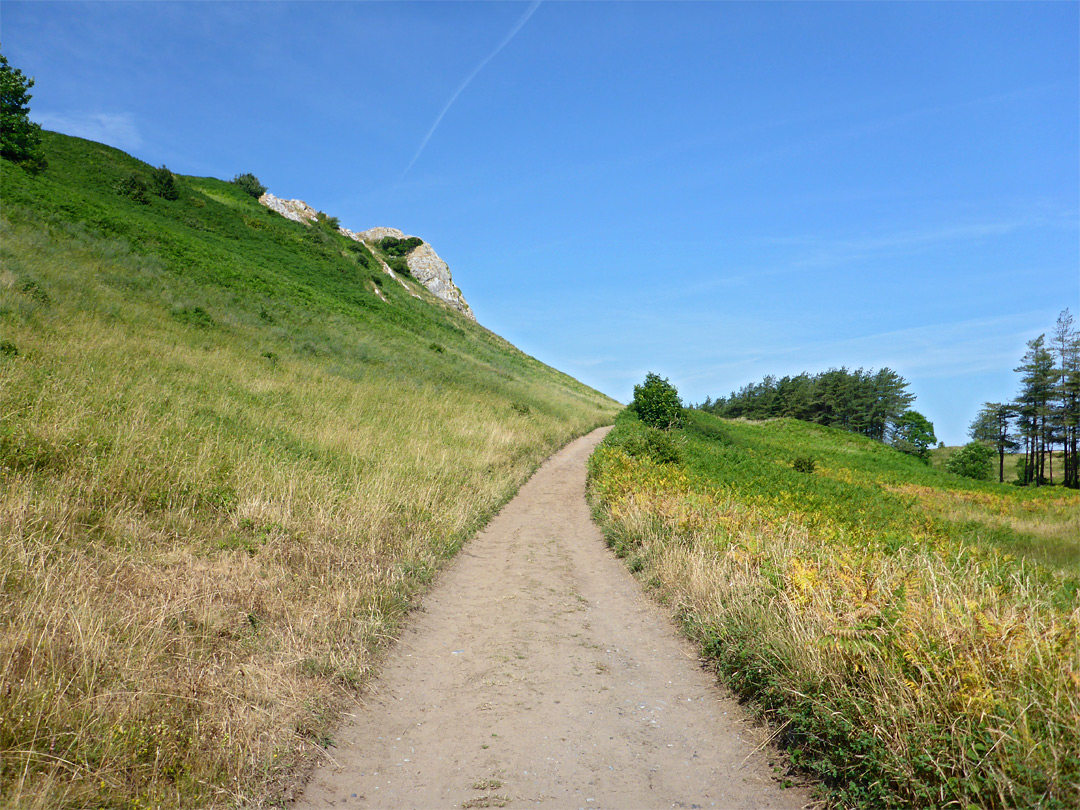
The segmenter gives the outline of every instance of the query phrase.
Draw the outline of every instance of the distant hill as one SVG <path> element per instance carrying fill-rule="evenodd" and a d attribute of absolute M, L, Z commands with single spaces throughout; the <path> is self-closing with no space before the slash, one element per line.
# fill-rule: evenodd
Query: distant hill
<path fill-rule="evenodd" d="M 46 171 L 35 177 L 4 161 L 0 166 L 0 579 L 4 606 L 0 630 L 0 805 L 15 807 L 175 807 L 280 804 L 328 737 L 340 713 L 433 573 L 510 497 L 542 460 L 572 437 L 613 420 L 618 403 L 526 355 L 434 295 L 412 276 L 386 273 L 400 258 L 343 235 L 330 215 L 308 224 L 287 220 L 229 181 L 166 174 L 110 146 L 45 132 Z"/>

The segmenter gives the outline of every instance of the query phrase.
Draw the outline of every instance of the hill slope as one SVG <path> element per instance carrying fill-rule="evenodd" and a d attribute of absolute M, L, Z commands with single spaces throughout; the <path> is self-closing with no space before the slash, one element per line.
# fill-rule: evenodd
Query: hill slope
<path fill-rule="evenodd" d="M 280 800 L 371 667 L 419 588 L 518 487 L 543 458 L 570 439 L 612 419 L 618 404 L 530 357 L 438 301 L 416 281 L 393 282 L 369 250 L 327 228 L 291 222 L 261 206 L 234 184 L 208 178 L 178 177 L 179 199 L 138 202 L 116 190 L 133 172 L 149 178 L 152 168 L 103 145 L 46 132 L 48 170 L 36 179 L 5 163 L 0 168 L 0 576 L 0 804 L 19 807 L 255 805 Z"/>
<path fill-rule="evenodd" d="M 817 775 L 840 807 L 1076 807 L 1080 791 L 1080 574 L 1075 539 L 1080 528 L 1080 493 L 1058 487 L 1037 490 L 973 481 L 933 469 L 885 445 L 845 431 L 787 419 L 754 423 L 724 420 L 699 411 L 689 413 L 685 430 L 666 433 L 647 428 L 626 411 L 590 462 L 591 497 L 612 547 L 677 614 L 721 677 L 778 723 L 777 735 L 795 763 Z"/>

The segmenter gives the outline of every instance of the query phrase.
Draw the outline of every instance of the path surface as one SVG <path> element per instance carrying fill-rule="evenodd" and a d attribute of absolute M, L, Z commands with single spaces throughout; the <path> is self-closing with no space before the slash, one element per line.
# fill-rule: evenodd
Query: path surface
<path fill-rule="evenodd" d="M 754 750 L 761 735 L 699 665 L 693 651 L 605 545 L 584 501 L 585 461 L 604 433 L 603 429 L 573 442 L 546 462 L 487 528 L 466 546 L 426 599 L 348 724 L 336 733 L 331 762 L 316 770 L 297 808 L 668 808 L 800 808 L 810 798 L 803 790 L 782 790 L 773 779 L 765 754 Z"/>

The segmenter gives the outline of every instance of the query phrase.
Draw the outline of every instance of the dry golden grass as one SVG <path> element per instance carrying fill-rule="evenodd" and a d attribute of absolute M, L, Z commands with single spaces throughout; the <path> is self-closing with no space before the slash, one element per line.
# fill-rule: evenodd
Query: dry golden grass
<path fill-rule="evenodd" d="M 107 289 L 66 277 L 62 254 L 34 269 L 53 291 L 50 306 L 28 301 L 5 270 L 0 308 L 8 314 L 3 336 L 18 345 L 18 355 L 0 359 L 0 806 L 12 808 L 110 807 L 278 806 L 330 735 L 340 712 L 371 672 L 420 588 L 517 488 L 544 458 L 569 439 L 613 418 L 615 403 L 515 354 L 505 371 L 449 346 L 475 368 L 456 383 L 453 367 L 436 380 L 410 370 L 429 340 L 373 346 L 365 363 L 292 355 L 279 359 L 262 356 L 258 330 L 239 323 L 209 331 L 195 330 L 136 297 L 119 308 Z M 364 340 L 365 333 L 352 327 L 339 341 Z M 8 230 L 8 244 L 35 236 Z"/>

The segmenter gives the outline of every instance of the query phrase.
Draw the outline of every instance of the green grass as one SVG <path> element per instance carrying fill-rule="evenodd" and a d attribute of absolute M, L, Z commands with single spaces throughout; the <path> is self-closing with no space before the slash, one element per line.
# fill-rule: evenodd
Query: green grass
<path fill-rule="evenodd" d="M 209 178 L 178 177 L 180 199 L 137 204 L 114 190 L 123 177 L 152 168 L 110 147 L 46 132 L 47 172 L 33 178 L 4 162 L 0 176 L 0 775 L 0 806 L 25 808 L 246 806 L 281 802 L 311 765 L 346 705 L 435 571 L 506 501 L 543 459 L 569 439 L 613 419 L 617 405 L 461 316 L 412 281 L 391 282 L 359 245 L 325 228 L 300 225 L 267 210 L 233 184 Z"/>
<path fill-rule="evenodd" d="M 1080 493 L 1056 487 L 1026 488 L 964 480 L 855 434 L 792 420 L 748 423 L 691 411 L 685 429 L 659 439 L 626 412 L 590 461 L 590 496 L 611 545 L 638 576 L 671 606 L 722 678 L 773 721 L 793 763 L 819 778 L 831 804 L 848 807 L 1077 807 L 1080 793 L 1080 613 Z M 799 472 L 793 462 L 813 458 L 814 472 Z"/>

